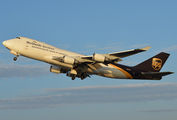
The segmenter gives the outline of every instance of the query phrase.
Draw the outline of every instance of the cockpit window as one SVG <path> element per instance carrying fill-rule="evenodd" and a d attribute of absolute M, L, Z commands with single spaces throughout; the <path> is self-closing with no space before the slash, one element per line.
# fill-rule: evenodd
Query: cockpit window
<path fill-rule="evenodd" d="M 20 37 L 15 37 L 18 39 L 20 39 Z"/>

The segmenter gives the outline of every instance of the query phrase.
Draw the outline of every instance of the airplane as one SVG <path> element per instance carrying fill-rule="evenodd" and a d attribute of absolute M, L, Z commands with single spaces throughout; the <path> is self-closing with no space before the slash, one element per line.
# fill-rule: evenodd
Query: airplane
<path fill-rule="evenodd" d="M 163 52 L 160 53 L 152 57 L 137 65 L 132 67 L 124 65 L 117 63 L 122 60 L 122 58 L 126 57 L 142 52 L 149 50 L 152 47 L 148 46 L 140 49 L 135 49 L 124 51 L 105 54 L 101 54 L 95 53 L 93 55 L 89 55 L 89 56 L 69 51 L 61 49 L 58 48 L 48 44 L 32 39 L 24 37 L 16 37 L 16 38 L 4 41 L 3 40 L 3 45 L 15 56 L 13 59 L 15 62 L 17 59 L 17 57 L 22 56 L 47 63 L 51 65 L 50 68 L 50 72 L 57 73 L 57 74 L 64 73 L 73 80 L 77 77 L 82 79 L 80 80 L 82 80 L 88 77 L 90 77 L 90 75 L 97 75 L 110 78 L 121 79 L 134 79 L 157 80 L 161 80 L 163 76 L 165 76 L 173 73 L 175 72 L 160 72 L 161 69 L 168 58 L 170 54 Z"/>

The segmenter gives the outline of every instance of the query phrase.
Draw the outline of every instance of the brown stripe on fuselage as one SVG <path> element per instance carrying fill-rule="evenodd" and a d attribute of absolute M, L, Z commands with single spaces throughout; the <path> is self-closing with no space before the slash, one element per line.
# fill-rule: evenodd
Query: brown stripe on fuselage
<path fill-rule="evenodd" d="M 162 78 L 160 77 L 155 77 L 142 74 L 142 72 L 149 72 L 141 69 L 138 69 L 134 67 L 131 67 L 115 63 L 110 63 L 112 64 L 108 64 L 110 65 L 124 73 L 127 77 L 129 79 L 139 79 L 154 80 L 159 80 Z"/>
<path fill-rule="evenodd" d="M 115 68 L 119 70 L 126 75 L 128 79 L 133 79 L 132 74 L 131 76 L 128 72 L 121 68 L 115 65 L 111 64 L 108 64 Z"/>

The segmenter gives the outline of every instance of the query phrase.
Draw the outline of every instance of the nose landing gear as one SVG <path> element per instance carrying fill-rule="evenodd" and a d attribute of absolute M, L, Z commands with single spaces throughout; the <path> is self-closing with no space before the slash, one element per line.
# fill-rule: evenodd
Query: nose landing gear
<path fill-rule="evenodd" d="M 14 57 L 13 60 L 16 61 L 18 59 L 16 58 L 20 56 L 20 54 L 12 50 L 9 52 L 17 57 Z"/>
<path fill-rule="evenodd" d="M 17 59 L 17 57 L 14 57 L 13 60 L 16 61 Z"/>

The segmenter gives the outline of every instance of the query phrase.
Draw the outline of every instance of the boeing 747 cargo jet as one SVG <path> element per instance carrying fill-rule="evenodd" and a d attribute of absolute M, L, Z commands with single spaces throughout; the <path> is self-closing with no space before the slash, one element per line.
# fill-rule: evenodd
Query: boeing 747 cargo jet
<path fill-rule="evenodd" d="M 143 48 L 124 51 L 112 53 L 105 54 L 101 54 L 95 53 L 92 55 L 88 56 L 81 54 L 76 53 L 69 51 L 64 50 L 36 40 L 24 37 L 18 37 L 16 38 L 4 41 L 3 44 L 6 48 L 10 50 L 10 54 L 11 52 L 15 56 L 13 60 L 16 61 L 18 56 L 24 56 L 33 59 L 45 62 L 49 64 L 51 64 L 50 71 L 50 72 L 57 73 L 57 74 L 64 73 L 73 80 L 77 77 L 82 79 L 80 80 L 82 80 L 91 75 L 97 75 L 105 77 L 120 79 L 137 79 L 156 80 L 160 80 L 163 76 L 168 75 L 174 73 L 172 72 L 160 72 L 161 69 L 169 56 L 169 54 L 167 53 L 162 52 L 147 60 L 137 65 L 132 67 L 119 64 L 117 62 L 122 61 L 121 58 L 127 57 L 141 52 L 149 50 L 151 48 L 150 46 Z"/>

